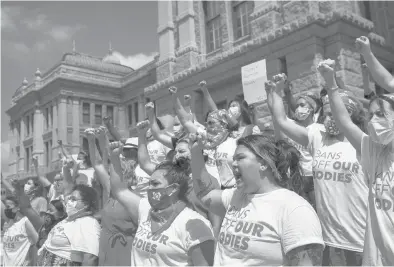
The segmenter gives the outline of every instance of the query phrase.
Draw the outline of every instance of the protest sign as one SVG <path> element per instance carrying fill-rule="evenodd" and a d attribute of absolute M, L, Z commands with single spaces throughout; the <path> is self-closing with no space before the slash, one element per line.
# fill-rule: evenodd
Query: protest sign
<path fill-rule="evenodd" d="M 259 102 L 265 101 L 267 98 L 265 89 L 265 85 L 264 85 L 267 80 L 266 63 L 265 59 L 258 61 L 242 67 L 241 69 L 244 98 L 249 105 Z"/>

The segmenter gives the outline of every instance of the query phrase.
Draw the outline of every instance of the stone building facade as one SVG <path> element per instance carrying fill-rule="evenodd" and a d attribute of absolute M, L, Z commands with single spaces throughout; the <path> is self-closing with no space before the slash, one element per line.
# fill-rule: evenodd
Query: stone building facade
<path fill-rule="evenodd" d="M 62 140 L 69 151 L 75 153 L 86 146 L 82 132 L 88 127 L 101 125 L 103 115 L 112 116 L 115 124 L 123 135 L 134 135 L 136 122 L 144 119 L 144 104 L 148 101 L 155 101 L 157 115 L 172 114 L 172 106 L 168 90 L 169 86 L 177 86 L 181 94 L 191 94 L 197 118 L 202 121 L 207 110 L 197 83 L 205 79 L 212 96 L 219 107 L 225 107 L 236 95 L 242 95 L 241 66 L 266 58 L 268 78 L 280 72 L 286 73 L 294 88 L 294 94 L 304 91 L 320 91 L 323 81 L 316 69 L 317 63 L 324 58 L 334 58 L 338 60 L 337 76 L 361 98 L 362 92 L 361 59 L 354 47 L 354 40 L 361 35 L 369 35 L 374 53 L 389 70 L 394 70 L 394 2 L 331 1 L 158 1 L 158 27 L 159 53 L 153 61 L 136 70 L 121 65 L 110 53 L 105 58 L 98 58 L 74 52 L 65 54 L 60 62 L 44 74 L 37 71 L 35 80 L 30 84 L 25 80 L 17 90 L 7 113 L 10 117 L 10 137 L 11 150 L 9 161 L 11 176 L 27 177 L 33 175 L 30 165 L 30 157 L 38 155 L 40 167 L 46 174 L 59 171 L 58 149 L 57 140 Z M 258 116 L 269 122 L 269 112 L 265 104 L 258 105 Z"/>

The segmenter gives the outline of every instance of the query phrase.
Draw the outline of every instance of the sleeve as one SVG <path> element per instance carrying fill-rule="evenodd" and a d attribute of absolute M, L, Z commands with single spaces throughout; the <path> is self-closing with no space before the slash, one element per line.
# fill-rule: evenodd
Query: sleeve
<path fill-rule="evenodd" d="M 55 194 L 55 189 L 53 184 L 52 184 L 48 186 L 47 185 L 46 189 L 48 193 L 47 192 L 47 197 L 48 201 L 51 201 Z"/>
<path fill-rule="evenodd" d="M 226 210 L 227 210 L 235 193 L 236 188 L 232 188 L 230 189 L 226 189 L 222 191 L 222 194 L 221 199 L 222 197 L 222 202 Z"/>
<path fill-rule="evenodd" d="M 41 211 L 42 212 L 46 212 L 48 209 L 48 205 L 46 204 L 48 204 L 46 199 L 42 197 L 40 197 L 37 202 L 36 210 L 39 215 Z"/>
<path fill-rule="evenodd" d="M 321 225 L 316 213 L 311 206 L 306 205 L 302 205 L 297 207 L 290 212 L 283 220 L 282 235 L 281 239 L 283 249 L 286 255 L 290 251 L 294 249 L 305 245 L 314 244 L 321 244 L 324 248 L 324 241 L 323 241 Z"/>
<path fill-rule="evenodd" d="M 322 133 L 319 127 L 311 127 L 309 128 L 308 129 L 308 151 L 312 156 L 312 158 L 315 154 L 315 151 L 319 148 L 323 138 Z"/>
<path fill-rule="evenodd" d="M 364 134 L 362 138 L 361 147 L 361 164 L 364 168 L 366 170 L 369 172 L 372 166 L 375 166 L 375 162 L 382 150 L 383 146 L 375 143 L 372 141 L 368 135 Z"/>
<path fill-rule="evenodd" d="M 99 248 L 100 230 L 100 226 L 97 220 L 92 217 L 85 217 L 75 221 L 75 223 L 64 229 L 65 234 L 69 239 L 71 246 L 71 250 L 74 251 L 92 254 L 92 255 L 99 256 Z"/>
<path fill-rule="evenodd" d="M 209 240 L 214 240 L 214 236 L 212 227 L 209 221 L 204 218 L 196 212 L 192 211 L 192 213 L 183 217 L 188 221 L 182 223 L 182 229 L 179 234 L 186 250 L 188 251 L 195 246 Z"/>

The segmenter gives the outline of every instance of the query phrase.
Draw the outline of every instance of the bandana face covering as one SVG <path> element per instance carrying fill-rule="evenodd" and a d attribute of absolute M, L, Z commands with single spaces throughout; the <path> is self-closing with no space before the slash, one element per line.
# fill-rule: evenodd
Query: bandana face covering
<path fill-rule="evenodd" d="M 229 108 L 229 112 L 230 116 L 235 118 L 238 119 L 240 117 L 241 113 L 240 108 L 237 106 L 233 106 Z"/>
<path fill-rule="evenodd" d="M 175 192 L 168 193 L 169 189 L 172 185 L 170 185 L 164 188 L 152 189 L 148 189 L 147 193 L 148 195 L 148 199 L 149 203 L 154 210 L 158 210 L 166 208 L 170 206 L 173 202 L 174 194 Z"/>
<path fill-rule="evenodd" d="M 305 121 L 303 120 L 307 119 L 310 114 L 312 110 L 313 109 L 311 109 L 307 107 L 298 107 L 295 112 L 295 114 L 294 114 L 296 119 L 300 121 Z"/>
<path fill-rule="evenodd" d="M 384 145 L 386 145 L 394 141 L 394 120 L 389 120 L 385 118 L 373 118 L 368 124 L 368 131 L 370 138 L 375 142 Z"/>
<path fill-rule="evenodd" d="M 324 125 L 327 132 L 328 133 L 333 136 L 335 136 L 339 135 L 340 131 L 337 127 L 334 120 L 332 118 L 328 118 L 330 119 L 324 121 Z"/>

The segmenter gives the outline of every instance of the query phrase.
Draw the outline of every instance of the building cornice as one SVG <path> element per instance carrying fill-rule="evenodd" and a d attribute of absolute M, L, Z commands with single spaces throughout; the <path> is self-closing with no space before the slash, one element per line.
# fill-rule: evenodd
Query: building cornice
<path fill-rule="evenodd" d="M 173 22 L 171 21 L 170 21 L 165 24 L 158 27 L 157 32 L 158 35 L 162 34 L 166 31 L 170 30 L 174 30 L 175 27 Z"/>
<path fill-rule="evenodd" d="M 264 7 L 255 11 L 251 14 L 250 15 L 250 19 L 253 20 L 271 11 L 275 11 L 280 12 L 281 8 L 281 6 L 276 2 Z"/>
<path fill-rule="evenodd" d="M 239 55 L 253 50 L 266 45 L 308 26 L 316 23 L 324 27 L 341 20 L 347 22 L 364 30 L 369 32 L 373 29 L 374 23 L 353 13 L 342 11 L 336 11 L 325 14 L 318 12 L 313 13 L 307 16 L 286 24 L 277 29 L 271 31 L 255 38 L 243 44 L 218 54 L 215 57 L 211 58 L 177 74 L 145 88 L 144 91 L 146 96 L 152 95 L 157 91 L 174 83 L 180 81 L 205 70 L 212 66 L 239 56 Z M 376 34 L 373 34 L 371 40 L 379 45 L 384 46 L 384 38 Z M 277 10 L 275 5 L 264 9 L 260 12 L 269 9 Z"/>

